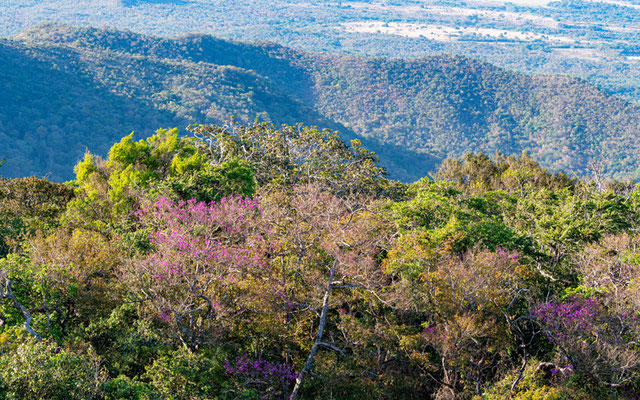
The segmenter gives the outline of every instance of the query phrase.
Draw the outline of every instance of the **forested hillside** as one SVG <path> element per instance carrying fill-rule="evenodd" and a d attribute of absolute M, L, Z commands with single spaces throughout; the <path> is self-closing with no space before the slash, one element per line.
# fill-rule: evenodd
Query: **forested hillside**
<path fill-rule="evenodd" d="M 10 176 L 52 172 L 52 179 L 67 179 L 70 166 L 81 156 L 85 147 L 102 155 L 113 138 L 134 130 L 143 135 L 149 127 L 184 127 L 191 122 L 221 122 L 233 115 L 246 122 L 257 118 L 278 124 L 302 122 L 341 130 L 346 139 L 358 137 L 379 154 L 381 163 L 393 176 L 409 181 L 425 175 L 442 159 L 472 151 L 518 154 L 525 150 L 547 167 L 581 175 L 587 173 L 590 164 L 597 164 L 602 174 L 622 179 L 640 177 L 639 150 L 640 114 L 639 109 L 584 82 L 570 78 L 553 76 L 528 76 L 503 70 L 488 64 L 460 57 L 440 56 L 404 61 L 308 53 L 270 44 L 250 44 L 225 41 L 208 36 L 195 35 L 172 39 L 163 39 L 104 29 L 82 29 L 49 24 L 3 42 L 2 86 L 6 105 L 0 109 L 0 137 L 7 146 L 2 150 L 7 162 L 1 171 Z M 68 145 L 64 135 L 79 139 Z"/>
<path fill-rule="evenodd" d="M 89 154 L 74 168 L 75 180 L 64 185 L 39 178 L 0 179 L 0 399 L 194 400 L 350 399 L 519 400 L 634 400 L 640 396 L 640 236 L 640 189 L 620 182 L 580 180 L 547 171 L 528 156 L 490 158 L 480 153 L 444 161 L 434 177 L 407 184 L 384 178 L 373 154 L 354 141 L 347 147 L 335 132 L 300 126 L 275 127 L 265 123 L 194 126 L 195 137 L 180 138 L 175 130 L 162 130 L 143 141 L 126 136 L 113 145 L 105 159 Z"/>
<path fill-rule="evenodd" d="M 506 69 L 535 74 L 559 73 L 581 78 L 635 102 L 640 102 L 640 3 L 636 0 L 586 0 L 582 1 L 524 0 L 366 0 L 315 0 L 303 2 L 288 0 L 254 0 L 247 2 L 231 0 L 62 0 L 23 0 L 0 2 L 0 37 L 9 37 L 47 20 L 82 26 L 110 26 L 143 34 L 167 37 L 193 33 L 204 33 L 223 38 L 247 41 L 271 41 L 306 51 L 398 58 L 409 58 L 446 53 L 466 56 L 486 61 Z"/>
<path fill-rule="evenodd" d="M 91 51 L 81 48 L 6 41 L 0 43 L 0 87 L 5 94 L 0 101 L 0 139 L 4 145 L 0 155 L 8 160 L 4 171 L 10 176 L 40 175 L 50 173 L 54 180 L 69 179 L 69 170 L 87 149 L 104 155 L 112 143 L 124 133 L 135 131 L 141 136 L 148 135 L 159 127 L 184 127 L 193 122 L 224 121 L 234 114 L 245 122 L 260 118 L 278 123 L 297 121 L 329 127 L 337 126 L 283 92 L 270 82 L 250 71 L 229 65 L 199 64 L 183 60 L 143 57 L 111 51 Z"/>

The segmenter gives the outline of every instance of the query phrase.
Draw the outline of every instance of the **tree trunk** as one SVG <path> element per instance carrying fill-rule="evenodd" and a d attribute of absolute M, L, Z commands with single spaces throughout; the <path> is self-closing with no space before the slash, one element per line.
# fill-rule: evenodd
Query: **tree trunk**
<path fill-rule="evenodd" d="M 305 364 L 298 376 L 292 393 L 289 400 L 296 400 L 299 394 L 304 378 L 305 374 L 309 373 L 313 363 L 314 359 L 319 347 L 323 344 L 323 334 L 327 315 L 329 299 L 331 294 L 335 272 L 336 260 L 330 269 L 330 272 L 327 287 L 324 295 L 322 308 L 316 340 L 312 348 Z"/>

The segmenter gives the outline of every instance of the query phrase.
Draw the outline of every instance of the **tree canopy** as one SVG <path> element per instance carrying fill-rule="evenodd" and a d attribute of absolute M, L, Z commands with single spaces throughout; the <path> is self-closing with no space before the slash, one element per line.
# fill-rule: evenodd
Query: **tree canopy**
<path fill-rule="evenodd" d="M 113 145 L 105 160 L 88 152 L 75 168 L 76 180 L 63 185 L 36 178 L 0 180 L 1 243 L 0 268 L 0 399 L 390 399 L 636 399 L 640 391 L 640 327 L 638 225 L 639 188 L 621 182 L 572 178 L 544 169 L 528 155 L 488 157 L 480 152 L 446 160 L 434 175 L 409 185 L 387 179 L 375 156 L 358 142 L 344 143 L 335 132 L 298 125 L 279 127 L 264 123 L 246 125 L 230 122 L 225 125 L 192 125 L 190 136 L 163 129 L 138 142 L 129 134 Z"/>

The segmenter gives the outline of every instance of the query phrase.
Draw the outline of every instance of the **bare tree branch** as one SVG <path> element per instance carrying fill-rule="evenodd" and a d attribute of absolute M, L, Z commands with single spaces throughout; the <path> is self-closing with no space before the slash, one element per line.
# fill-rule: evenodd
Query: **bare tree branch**
<path fill-rule="evenodd" d="M 4 280 L 4 291 L 0 285 L 0 299 L 8 299 L 12 301 L 15 308 L 19 310 L 23 315 L 25 319 L 23 326 L 26 331 L 39 341 L 42 339 L 41 335 L 32 329 L 31 325 L 32 319 L 30 312 L 20 303 L 13 293 L 12 286 L 13 282 L 10 280 L 4 271 L 0 271 L 0 280 Z"/>
<path fill-rule="evenodd" d="M 326 322 L 329 301 L 332 289 L 333 289 L 333 281 L 335 273 L 335 268 L 337 264 L 336 260 L 330 269 L 330 273 L 327 286 L 323 300 L 323 303 L 318 330 L 315 343 L 312 347 L 306 363 L 296 379 L 296 383 L 290 398 L 292 400 L 297 400 L 304 379 L 304 375 L 310 371 L 316 354 L 320 346 L 327 346 L 327 344 L 323 342 L 323 335 Z"/>

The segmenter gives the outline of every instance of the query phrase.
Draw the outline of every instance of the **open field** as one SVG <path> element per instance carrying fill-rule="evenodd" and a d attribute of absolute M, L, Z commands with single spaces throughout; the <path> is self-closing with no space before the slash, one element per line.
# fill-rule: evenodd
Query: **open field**
<path fill-rule="evenodd" d="M 587 0 L 585 1 L 598 2 L 613 5 L 621 7 L 626 7 L 636 9 L 640 9 L 640 4 L 635 4 L 629 1 L 615 0 Z"/>
<path fill-rule="evenodd" d="M 490 40 L 495 39 L 507 41 L 539 41 L 563 43 L 573 43 L 576 41 L 568 37 L 561 36 L 545 35 L 537 33 L 512 30 L 485 28 L 475 28 L 471 27 L 459 28 L 441 25 L 422 25 L 409 23 L 385 22 L 376 21 L 374 22 L 351 22 L 342 24 L 342 27 L 349 32 L 390 34 L 413 38 L 421 38 L 445 42 L 458 40 L 461 36 L 472 37 L 478 40 Z"/>
<path fill-rule="evenodd" d="M 471 6 L 477 5 L 484 6 L 489 6 L 504 5 L 509 3 L 514 4 L 519 6 L 536 7 L 545 7 L 552 1 L 548 0 L 472 0 L 465 3 Z"/>

